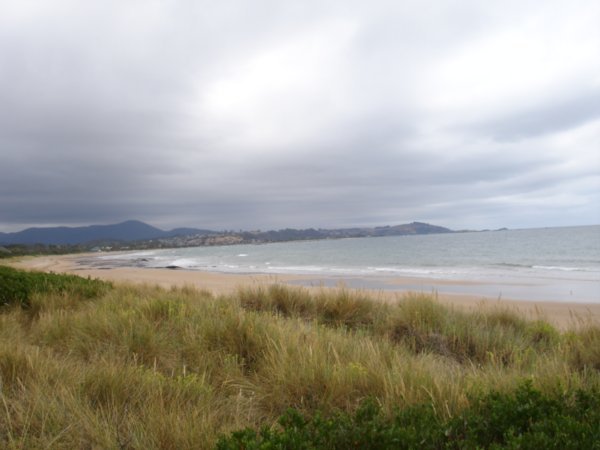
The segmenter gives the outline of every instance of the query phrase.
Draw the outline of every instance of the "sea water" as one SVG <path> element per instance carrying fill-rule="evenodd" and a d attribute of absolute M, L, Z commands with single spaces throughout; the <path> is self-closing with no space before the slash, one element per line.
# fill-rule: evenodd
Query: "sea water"
<path fill-rule="evenodd" d="M 253 244 L 154 250 L 97 256 L 98 263 L 154 268 L 172 266 L 193 270 L 240 273 L 308 274 L 318 279 L 344 278 L 357 287 L 385 287 L 381 280 L 392 277 L 405 277 L 454 281 L 462 280 L 490 286 L 504 285 L 504 292 L 511 293 L 507 286 L 521 287 L 521 293 L 540 299 L 600 302 L 600 226 L 569 227 L 382 237 L 335 239 L 263 244 Z M 485 295 L 497 295 L 497 287 Z M 448 290 L 456 289 L 451 287 L 461 283 L 448 283 Z M 526 294 L 527 286 L 536 288 Z"/>

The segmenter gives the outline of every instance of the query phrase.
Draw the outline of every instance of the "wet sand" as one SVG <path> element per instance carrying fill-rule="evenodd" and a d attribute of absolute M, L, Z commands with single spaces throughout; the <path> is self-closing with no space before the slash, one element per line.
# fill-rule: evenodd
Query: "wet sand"
<path fill-rule="evenodd" d="M 386 301 L 398 299 L 407 292 L 417 292 L 434 293 L 440 302 L 464 309 L 503 307 L 513 309 L 528 319 L 542 318 L 563 329 L 579 326 L 590 321 L 600 324 L 600 303 L 585 303 L 546 301 L 530 299 L 516 299 L 492 297 L 483 295 L 446 293 L 449 287 L 475 287 L 479 283 L 466 280 L 442 280 L 426 278 L 396 277 L 385 280 L 348 277 L 344 278 L 324 277 L 320 279 L 313 275 L 269 274 L 232 274 L 200 271 L 126 267 L 102 268 L 86 266 L 80 262 L 90 255 L 78 255 L 30 257 L 11 262 L 13 266 L 26 269 L 60 273 L 69 273 L 117 282 L 158 285 L 164 288 L 190 286 L 211 291 L 215 294 L 229 294 L 244 286 L 257 286 L 278 283 L 303 286 L 309 289 L 326 289 L 342 285 L 348 288 L 358 286 L 372 286 L 372 288 L 359 290 L 369 292 L 376 299 Z"/>

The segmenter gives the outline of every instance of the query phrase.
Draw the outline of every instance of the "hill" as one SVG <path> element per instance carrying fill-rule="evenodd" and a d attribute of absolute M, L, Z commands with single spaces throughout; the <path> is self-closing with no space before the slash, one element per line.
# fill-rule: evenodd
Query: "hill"
<path fill-rule="evenodd" d="M 295 240 L 320 239 L 345 238 L 352 237 L 373 237 L 424 234 L 450 233 L 454 231 L 444 227 L 418 222 L 411 222 L 413 223 L 392 226 L 376 227 L 343 228 L 337 229 L 287 229 L 279 230 L 246 232 L 240 233 L 244 240 L 250 242 L 275 242 Z"/>
<path fill-rule="evenodd" d="M 50 227 L 30 228 L 16 233 L 0 233 L 0 243 L 5 245 L 24 244 L 67 245 L 72 245 L 92 242 L 113 241 L 127 242 L 172 237 L 177 235 L 198 233 L 206 230 L 188 229 L 177 229 L 170 231 L 165 231 L 137 220 L 130 220 L 121 223 L 109 225 L 95 225 L 80 227 Z"/>
<path fill-rule="evenodd" d="M 94 225 L 82 227 L 58 227 L 30 228 L 16 233 L 0 233 L 0 245 L 31 245 L 35 244 L 50 245 L 76 245 L 80 244 L 145 242 L 144 246 L 152 246 L 151 240 L 160 240 L 159 247 L 175 247 L 237 243 L 274 242 L 314 239 L 326 239 L 350 237 L 370 237 L 419 234 L 449 233 L 454 231 L 447 228 L 420 222 L 400 225 L 370 228 L 308 229 L 295 229 L 289 228 L 280 230 L 235 232 L 221 232 L 192 228 L 177 228 L 169 231 L 165 231 L 140 221 L 131 220 L 111 225 Z"/>

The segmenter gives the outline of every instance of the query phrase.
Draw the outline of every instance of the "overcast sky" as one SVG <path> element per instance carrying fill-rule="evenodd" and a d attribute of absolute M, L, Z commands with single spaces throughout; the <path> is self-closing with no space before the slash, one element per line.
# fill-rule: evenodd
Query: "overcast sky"
<path fill-rule="evenodd" d="M 29 226 L 103 224 L 136 218 L 166 229 L 181 226 L 221 229 L 328 227 L 398 224 L 418 220 L 454 228 L 536 227 L 600 223 L 600 4 L 598 0 L 407 1 L 241 0 L 194 1 L 109 0 L 0 0 L 0 231 L 15 231 Z"/>

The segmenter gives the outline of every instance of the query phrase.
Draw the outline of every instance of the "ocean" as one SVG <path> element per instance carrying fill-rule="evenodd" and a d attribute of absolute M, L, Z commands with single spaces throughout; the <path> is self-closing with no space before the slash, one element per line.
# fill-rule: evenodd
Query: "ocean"
<path fill-rule="evenodd" d="M 600 226 L 567 227 L 384 237 L 356 238 L 277 243 L 169 249 L 103 254 L 94 257 L 93 266 L 126 266 L 154 268 L 176 266 L 183 269 L 232 273 L 246 273 L 299 274 L 312 276 L 301 283 L 332 285 L 343 281 L 348 287 L 383 289 L 398 288 L 393 279 L 409 277 L 413 282 L 402 285 L 418 290 L 439 289 L 442 285 L 445 292 L 509 298 L 600 303 Z"/>

